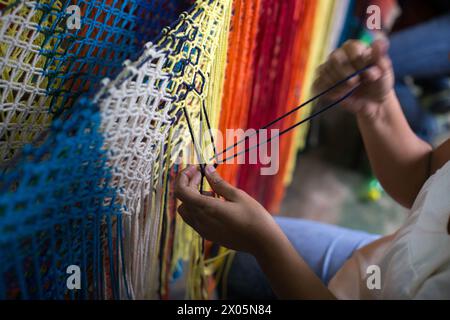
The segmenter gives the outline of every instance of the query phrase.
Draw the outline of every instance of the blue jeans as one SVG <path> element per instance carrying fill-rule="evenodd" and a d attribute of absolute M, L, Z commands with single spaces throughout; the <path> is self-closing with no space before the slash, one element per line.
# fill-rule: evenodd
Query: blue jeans
<path fill-rule="evenodd" d="M 379 236 L 312 221 L 300 219 L 281 217 L 277 217 L 276 220 L 297 251 L 305 261 L 322 281 L 326 285 L 352 254 L 356 250 L 379 238 Z M 227 286 L 227 299 L 276 299 L 267 279 L 253 256 L 239 251 L 234 258 L 228 277 Z"/>
<path fill-rule="evenodd" d="M 391 45 L 389 53 L 392 60 L 396 79 L 395 89 L 406 117 L 411 127 L 418 136 L 427 141 L 430 141 L 436 133 L 437 129 L 436 121 L 432 115 L 421 107 L 418 99 L 411 91 L 404 81 L 407 75 L 417 80 L 439 80 L 450 75 L 450 14 L 448 14 L 429 21 L 395 33 L 390 38 Z"/>

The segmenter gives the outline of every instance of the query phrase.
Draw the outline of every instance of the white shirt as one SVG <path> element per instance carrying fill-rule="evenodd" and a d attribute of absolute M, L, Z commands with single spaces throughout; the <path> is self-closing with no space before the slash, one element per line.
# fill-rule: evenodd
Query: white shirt
<path fill-rule="evenodd" d="M 409 215 L 403 226 L 394 234 L 380 239 L 356 251 L 338 272 L 330 282 L 329 288 L 339 299 L 450 299 L 450 236 L 447 231 L 450 215 L 450 161 L 426 181 L 417 197 Z M 381 283 L 379 289 L 369 289 L 367 282 L 373 283 L 373 271 L 367 272 L 369 266 L 374 265 L 379 267 Z"/>

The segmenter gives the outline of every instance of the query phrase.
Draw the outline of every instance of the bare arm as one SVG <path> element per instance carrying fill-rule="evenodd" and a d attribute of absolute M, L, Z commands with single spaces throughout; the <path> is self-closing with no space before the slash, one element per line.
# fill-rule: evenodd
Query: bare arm
<path fill-rule="evenodd" d="M 374 65 L 361 76 L 353 79 L 327 97 L 334 100 L 355 87 L 359 86 L 353 95 L 341 105 L 356 115 L 365 146 L 373 171 L 387 192 L 397 201 L 404 206 L 410 208 L 421 188 L 430 175 L 440 167 L 449 159 L 448 152 L 446 157 L 443 150 L 449 150 L 448 143 L 434 152 L 431 146 L 416 136 L 411 129 L 406 120 L 394 91 L 394 77 L 391 62 L 386 53 L 388 45 L 385 41 L 378 41 L 371 47 L 367 47 L 359 41 L 351 40 L 332 53 L 327 62 L 320 67 L 317 79 L 315 83 L 315 89 L 320 91 L 357 70 L 369 65 Z"/>
<path fill-rule="evenodd" d="M 430 173 L 432 174 L 434 173 L 443 166 L 449 161 L 450 161 L 450 139 L 447 140 L 447 141 L 442 144 L 432 152 L 431 159 L 431 168 Z"/>
<path fill-rule="evenodd" d="M 278 239 L 269 239 L 260 250 L 255 252 L 255 256 L 261 268 L 269 280 L 273 289 L 277 296 L 283 299 L 312 299 L 317 300 L 332 299 L 336 299 L 329 290 L 310 268 L 303 259 L 297 252 L 286 237 L 281 233 Z"/>
<path fill-rule="evenodd" d="M 385 103 L 386 105 L 381 107 L 377 115 L 369 117 L 362 115 L 357 116 L 359 126 L 370 161 L 373 171 L 386 191 L 398 202 L 404 206 L 410 208 L 421 188 L 430 175 L 431 169 L 432 146 L 420 139 L 413 133 L 404 116 L 398 101 L 394 93 L 390 94 Z"/>

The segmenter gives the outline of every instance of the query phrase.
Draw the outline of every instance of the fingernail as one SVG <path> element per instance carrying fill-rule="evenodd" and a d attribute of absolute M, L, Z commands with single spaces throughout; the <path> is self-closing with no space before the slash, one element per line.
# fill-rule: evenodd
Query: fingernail
<path fill-rule="evenodd" d="M 192 172 L 196 171 L 196 166 L 194 165 L 188 165 L 187 170 L 188 172 Z"/>
<path fill-rule="evenodd" d="M 208 174 L 212 174 L 213 173 L 216 171 L 215 167 L 211 165 L 207 165 L 206 167 L 206 171 Z"/>

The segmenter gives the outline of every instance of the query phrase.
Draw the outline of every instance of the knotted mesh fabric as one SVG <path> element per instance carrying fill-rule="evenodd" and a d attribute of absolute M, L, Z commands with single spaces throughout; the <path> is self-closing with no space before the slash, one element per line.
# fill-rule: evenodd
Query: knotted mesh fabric
<path fill-rule="evenodd" d="M 131 296 L 139 298 L 154 298 L 158 283 L 156 277 L 158 270 L 159 234 L 161 226 L 162 185 L 161 178 L 163 163 L 166 158 L 164 153 L 169 127 L 178 120 L 169 116 L 173 98 L 166 93 L 170 78 L 168 73 L 162 70 L 167 61 L 167 54 L 157 50 L 153 44 L 147 43 L 145 53 L 136 61 L 132 63 L 127 62 L 125 67 L 116 79 L 110 82 L 105 80 L 105 87 L 98 93 L 97 98 L 101 113 L 101 131 L 105 138 L 105 144 L 113 177 L 111 184 L 118 189 L 118 196 L 125 214 L 126 238 L 125 242 L 128 280 Z"/>
<path fill-rule="evenodd" d="M 200 0 L 171 27 L 164 29 L 156 44 L 147 43 L 143 54 L 135 62 L 126 62 L 123 71 L 112 81 L 106 80 L 103 87 L 96 96 L 102 115 L 102 129 L 113 175 L 112 183 L 117 189 L 126 214 L 124 218 L 125 234 L 125 254 L 127 262 L 127 279 L 132 297 L 139 298 L 155 298 L 160 286 L 158 275 L 160 271 L 159 254 L 164 255 L 169 248 L 165 248 L 160 252 L 163 219 L 166 214 L 166 193 L 168 172 L 178 157 L 192 141 L 185 124 L 182 108 L 186 108 L 197 133 L 201 128 L 199 119 L 202 106 L 217 116 L 220 106 L 220 92 L 222 85 L 225 62 L 224 47 L 226 42 L 230 5 L 228 1 L 208 1 Z"/>
<path fill-rule="evenodd" d="M 39 146 L 27 146 L 23 151 L 22 157 L 0 177 L 0 298 L 40 299 L 45 298 L 61 299 L 68 298 L 119 298 L 119 254 L 121 234 L 120 207 L 116 200 L 116 191 L 110 185 L 111 173 L 106 163 L 107 157 L 102 149 L 103 137 L 99 132 L 100 118 L 97 109 L 86 100 L 82 100 L 77 105 L 77 111 L 62 121 L 55 121 L 45 141 Z M 81 290 L 69 290 L 67 268 L 72 265 L 79 266 L 81 273 Z"/>
<path fill-rule="evenodd" d="M 0 0 L 0 74 L 0 164 L 9 161 L 24 144 L 33 140 L 49 125 L 53 116 L 65 109 L 69 109 L 80 95 L 85 92 L 95 92 L 101 79 L 117 75 L 125 59 L 136 58 L 141 51 L 141 45 L 156 36 L 164 26 L 172 22 L 190 1 L 186 0 L 110 0 L 98 1 L 80 0 L 75 3 L 80 9 L 79 29 L 73 29 L 67 22 L 75 20 L 74 11 L 69 7 L 75 4 L 68 0 L 44 0 L 38 1 L 18 0 Z"/>
<path fill-rule="evenodd" d="M 46 72 L 42 65 L 49 66 L 48 57 L 33 47 L 17 48 L 14 41 L 1 47 L 9 52 L 20 50 L 20 57 L 30 55 L 32 61 L 46 60 L 26 69 L 17 61 L 7 68 L 9 58 L 2 60 L 2 72 L 6 72 L 5 92 L 1 99 L 14 100 L 9 109 L 1 109 L 2 115 L 7 115 L 1 129 L 9 127 L 14 123 L 13 134 L 3 135 L 1 141 L 9 153 L 13 142 L 18 142 L 16 148 L 40 135 L 37 145 L 28 145 L 0 176 L 2 192 L 0 198 L 1 257 L 9 260 L 0 267 L 0 296 L 15 298 L 124 298 L 156 298 L 159 288 L 159 256 L 165 254 L 166 248 L 161 252 L 162 221 L 166 212 L 168 173 L 174 161 L 191 139 L 185 129 L 181 108 L 186 107 L 194 121 L 196 132 L 201 128 L 198 119 L 203 104 L 210 113 L 213 124 L 220 110 L 220 94 L 222 86 L 230 5 L 229 1 L 210 1 L 198 0 L 191 10 L 183 14 L 173 27 L 165 29 L 154 45 L 149 43 L 138 59 L 131 63 L 126 63 L 124 69 L 110 81 L 104 81 L 95 94 L 73 103 L 71 108 L 66 108 L 68 100 L 85 91 L 83 81 L 76 85 L 79 79 L 100 79 L 104 74 L 94 67 L 66 78 L 67 69 L 58 69 L 61 73 L 60 81 L 50 80 L 57 78 L 56 73 Z M 41 108 L 37 113 L 47 115 L 54 109 L 61 113 L 46 132 L 47 124 L 39 125 L 32 136 L 22 139 L 22 130 L 28 130 L 26 121 L 14 121 L 30 111 L 36 104 Z M 17 6 L 5 8 L 11 15 L 3 21 L 2 32 L 15 24 L 11 22 L 23 13 L 31 21 L 38 11 L 36 2 L 22 2 Z M 79 266 L 82 273 L 82 291 L 76 292 L 68 290 L 66 268 L 71 265 Z M 23 80 L 29 69 L 37 70 L 30 89 L 35 95 L 24 93 Z M 199 251 L 180 250 L 184 259 L 191 255 L 193 260 L 199 261 Z M 198 247 L 200 238 L 196 237 L 182 244 L 187 248 Z M 34 29 L 24 33 L 40 35 L 40 24 L 30 24 Z M 19 88 L 11 91 L 9 83 L 16 81 Z M 24 100 L 22 109 L 17 109 L 18 101 Z M 9 160 L 15 150 L 2 159 Z M 112 23 L 104 16 L 99 14 L 105 22 Z M 68 90 L 64 89 L 68 82 L 72 83 Z M 96 61 L 100 62 L 102 55 L 97 55 Z M 14 72 L 22 73 L 16 79 Z"/>

